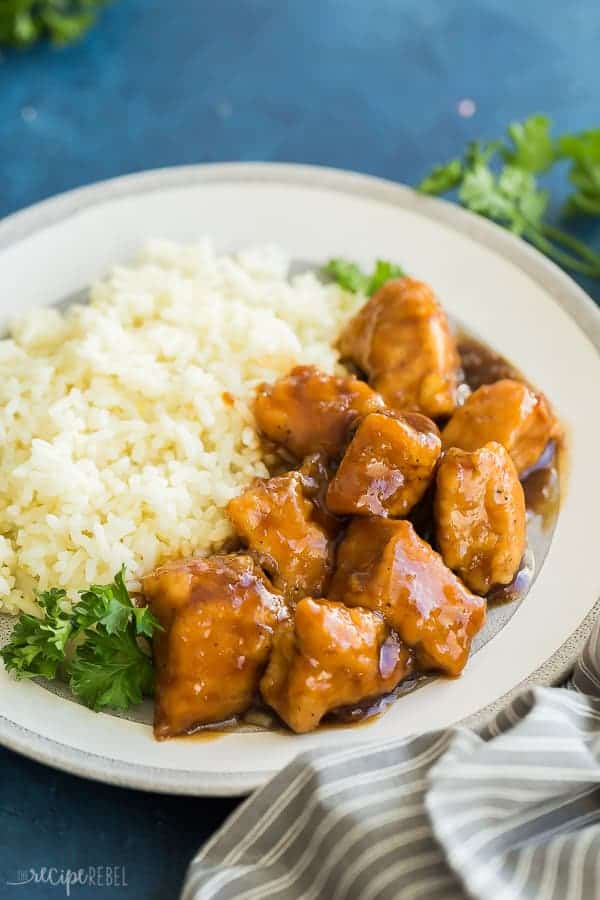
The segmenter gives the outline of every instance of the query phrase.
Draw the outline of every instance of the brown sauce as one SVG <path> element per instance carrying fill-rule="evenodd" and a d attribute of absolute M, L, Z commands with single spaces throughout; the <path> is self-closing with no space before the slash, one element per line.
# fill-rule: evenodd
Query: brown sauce
<path fill-rule="evenodd" d="M 218 739 L 226 734 L 230 734 L 239 731 L 237 723 L 227 726 L 218 722 L 215 726 L 206 726 L 185 734 L 169 738 L 170 741 L 177 740 L 184 740 L 188 742 L 191 740 L 205 742 Z"/>
<path fill-rule="evenodd" d="M 483 343 L 463 332 L 458 333 L 458 349 L 463 372 L 464 381 L 473 391 L 485 384 L 490 384 L 502 379 L 508 378 L 524 381 L 522 375 L 506 359 Z"/>
<path fill-rule="evenodd" d="M 355 726 L 368 723 L 373 719 L 383 714 L 399 698 L 413 692 L 428 680 L 431 676 L 416 674 L 404 680 L 389 694 L 367 700 L 355 706 L 341 708 L 329 714 L 321 723 L 320 728 L 341 728 L 350 725 Z"/>

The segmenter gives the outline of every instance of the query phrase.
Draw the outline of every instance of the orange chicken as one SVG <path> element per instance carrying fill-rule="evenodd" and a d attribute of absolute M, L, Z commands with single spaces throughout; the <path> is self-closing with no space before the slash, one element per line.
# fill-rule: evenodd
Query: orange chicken
<path fill-rule="evenodd" d="M 203 725 L 225 721 L 246 711 L 256 699 L 260 680 L 268 661 L 275 630 L 287 614 L 283 599 L 271 590 L 253 560 L 247 556 L 217 556 L 204 559 L 197 558 L 175 561 L 159 568 L 143 579 L 143 590 L 151 609 L 165 630 L 156 632 L 153 641 L 155 664 L 155 736 L 162 739 L 188 733 Z"/>
<path fill-rule="evenodd" d="M 456 411 L 442 432 L 443 448 L 457 447 L 463 450 L 477 450 L 492 440 L 502 444 L 511 456 L 520 475 L 536 463 L 549 441 L 560 437 L 561 429 L 546 398 L 540 393 L 536 393 L 524 383 L 511 379 L 503 379 L 491 384 L 481 386 L 468 397 L 463 406 Z"/>
<path fill-rule="evenodd" d="M 330 510 L 336 514 L 355 515 L 404 516 L 421 499 L 432 479 L 441 450 L 441 442 L 437 427 L 431 420 L 417 413 L 392 416 L 374 412 L 362 420 L 328 489 L 327 504 Z"/>
<path fill-rule="evenodd" d="M 264 699 L 296 733 L 308 732 L 317 726 L 325 714 L 340 707 L 356 704 L 390 692 L 412 669 L 412 655 L 380 616 L 368 610 L 359 608 L 349 609 L 342 603 L 304 598 L 296 606 L 294 622 L 290 621 L 277 635 L 269 664 L 261 682 L 261 691 Z"/>
<path fill-rule="evenodd" d="M 388 406 L 400 411 L 409 410 L 417 411 L 433 418 L 450 414 L 455 409 L 459 367 L 459 359 L 454 338 L 451 333 L 446 314 L 429 286 L 411 278 L 402 278 L 389 281 L 375 293 L 349 324 L 340 339 L 339 346 L 342 356 L 351 360 L 368 375 L 371 386 L 382 395 Z"/>
<path fill-rule="evenodd" d="M 246 543 L 251 553 L 270 577 L 277 590 L 281 591 L 291 602 L 308 595 L 323 596 L 333 567 L 333 542 L 322 522 L 313 503 L 305 494 L 304 477 L 300 472 L 294 471 L 284 475 L 258 482 L 228 504 L 227 513 L 240 538 Z"/>
<path fill-rule="evenodd" d="M 254 406 L 255 419 L 259 430 L 265 437 L 285 449 L 297 459 L 316 453 L 322 453 L 334 457 L 343 452 L 347 439 L 350 426 L 359 418 L 371 412 L 384 409 L 384 400 L 365 383 L 352 376 L 338 377 L 323 373 L 313 366 L 301 366 L 293 369 L 290 374 L 280 378 L 273 384 L 264 384 L 259 387 Z"/>
<path fill-rule="evenodd" d="M 512 459 L 501 444 L 490 442 L 479 450 L 467 451 L 452 448 L 447 451 L 438 468 L 434 506 L 437 540 L 445 564 L 458 574 L 464 583 L 477 594 L 485 595 L 493 586 L 510 584 L 518 569 L 525 549 L 526 537 L 526 516 L 524 492 Z"/>
<path fill-rule="evenodd" d="M 407 645 L 415 649 L 419 668 L 439 670 L 450 675 L 459 675 L 466 663 L 472 638 L 484 624 L 486 601 L 472 594 L 445 564 L 439 554 L 417 535 L 410 521 L 373 518 L 354 518 L 338 551 L 337 569 L 328 596 L 350 606 L 362 606 L 379 612 Z"/>

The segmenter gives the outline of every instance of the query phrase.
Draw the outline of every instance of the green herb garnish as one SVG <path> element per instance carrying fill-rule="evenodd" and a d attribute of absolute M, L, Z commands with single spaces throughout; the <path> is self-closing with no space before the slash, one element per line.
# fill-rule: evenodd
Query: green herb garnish
<path fill-rule="evenodd" d="M 595 216 L 600 216 L 600 129 L 584 132 L 578 135 L 565 135 L 559 139 L 558 148 L 560 156 L 571 160 L 571 167 L 569 173 L 569 179 L 576 189 L 570 196 L 567 202 L 566 209 L 567 214 L 581 214 Z"/>
<path fill-rule="evenodd" d="M 65 612 L 61 606 L 65 602 L 66 594 L 63 590 L 53 589 L 38 595 L 38 602 L 44 614 L 42 619 L 22 612 L 14 627 L 10 641 L 0 650 L 0 654 L 8 670 L 13 672 L 17 678 L 42 677 L 50 680 L 56 677 L 60 665 L 64 662 L 66 646 L 73 634 L 73 622 L 72 615 Z"/>
<path fill-rule="evenodd" d="M 18 46 L 27 46 L 47 37 L 58 46 L 70 43 L 82 37 L 94 23 L 101 9 L 110 0 L 0 0 L 0 43 Z"/>
<path fill-rule="evenodd" d="M 553 139 L 550 132 L 550 119 L 536 114 L 521 123 L 512 123 L 507 130 L 508 140 L 485 143 L 476 142 L 469 144 L 462 160 L 454 159 L 444 165 L 437 165 L 418 187 L 421 192 L 435 195 L 458 189 L 458 201 L 468 209 L 489 218 L 526 239 L 565 268 L 593 277 L 600 277 L 600 254 L 579 239 L 545 220 L 549 199 L 549 193 L 540 187 L 537 176 L 545 172 L 561 159 L 568 159 L 571 163 L 569 178 L 576 189 L 567 200 L 566 212 L 600 216 L 600 129 Z"/>
<path fill-rule="evenodd" d="M 80 592 L 79 602 L 68 612 L 65 591 L 54 589 L 39 594 L 38 599 L 43 615 L 42 619 L 22 613 L 14 627 L 10 640 L 0 652 L 6 668 L 18 678 L 40 677 L 50 679 L 59 676 L 68 681 L 72 692 L 86 705 L 96 710 L 107 707 L 123 710 L 138 703 L 153 690 L 153 661 L 141 643 L 161 627 L 147 606 L 138 607 L 133 604 L 126 586 L 123 568 L 109 585 L 94 585 Z"/>
<path fill-rule="evenodd" d="M 151 695 L 153 691 L 153 667 L 151 658 L 140 649 L 134 630 L 129 627 L 121 632 L 109 634 L 102 625 L 85 632 L 85 640 L 77 650 L 70 666 L 70 688 L 85 704 L 95 710 L 107 707 L 124 710 L 141 702 L 144 695 Z"/>
<path fill-rule="evenodd" d="M 344 259 L 334 258 L 329 261 L 323 269 L 323 273 L 337 283 L 344 289 L 354 293 L 363 293 L 369 297 L 378 290 L 384 283 L 393 278 L 402 277 L 405 273 L 401 267 L 386 260 L 377 260 L 373 272 L 369 275 L 362 271 L 358 265 Z"/>

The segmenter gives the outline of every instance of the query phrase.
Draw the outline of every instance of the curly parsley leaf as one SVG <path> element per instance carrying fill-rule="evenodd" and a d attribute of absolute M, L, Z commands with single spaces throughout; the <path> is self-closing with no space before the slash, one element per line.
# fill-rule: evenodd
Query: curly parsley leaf
<path fill-rule="evenodd" d="M 97 711 L 104 707 L 108 707 L 123 710 L 141 702 L 144 695 L 150 695 L 153 690 L 153 672 L 152 659 L 139 647 L 134 630 L 129 626 L 122 632 L 109 634 L 103 625 L 85 631 L 85 640 L 77 649 L 70 667 L 70 688 L 88 707 Z"/>
<path fill-rule="evenodd" d="M 153 693 L 153 670 L 151 657 L 147 654 L 145 641 L 161 626 L 148 607 L 138 607 L 133 604 L 124 580 L 124 569 L 120 570 L 110 585 L 94 585 L 80 592 L 80 599 L 71 611 L 65 612 L 66 592 L 55 588 L 38 596 L 43 618 L 22 614 L 15 625 L 10 641 L 0 652 L 7 669 L 20 678 L 44 677 L 51 680 L 60 674 L 68 679 L 72 691 L 87 705 L 96 710 L 106 706 L 123 709 L 141 701 L 143 695 Z"/>
<path fill-rule="evenodd" d="M 86 590 L 80 592 L 80 599 L 73 611 L 79 628 L 86 629 L 94 625 L 103 626 L 109 635 L 123 632 L 132 620 L 135 625 L 136 634 L 152 637 L 153 629 L 160 626 L 147 607 L 138 608 L 132 602 L 124 580 L 124 566 L 109 585 L 93 585 Z"/>
<path fill-rule="evenodd" d="M 39 677 L 54 679 L 65 658 L 65 649 L 73 631 L 72 615 L 64 612 L 61 604 L 65 602 L 66 594 L 64 590 L 52 589 L 38 595 L 38 602 L 44 614 L 42 618 L 22 613 L 13 629 L 10 641 L 0 651 L 0 655 L 8 671 L 13 672 L 16 678 L 29 678 Z"/>
<path fill-rule="evenodd" d="M 0 0 L 0 44 L 8 44 L 18 46 L 28 46 L 39 40 L 47 38 L 57 45 L 63 45 L 80 39 L 95 22 L 101 10 L 111 0 Z"/>
<path fill-rule="evenodd" d="M 135 628 L 137 636 L 143 636 L 147 638 L 152 638 L 155 630 L 163 630 L 162 626 L 153 615 L 148 607 L 133 607 L 132 611 Z"/>
<path fill-rule="evenodd" d="M 110 585 L 92 585 L 88 590 L 80 592 L 80 600 L 73 610 L 78 627 L 83 630 L 84 640 L 77 648 L 70 666 L 70 688 L 87 705 L 96 710 L 107 706 L 122 710 L 141 701 L 143 695 L 153 693 L 153 662 L 140 645 L 139 636 L 151 638 L 155 629 L 162 629 L 148 607 L 136 607 L 132 602 L 124 580 L 123 567 Z"/>
<path fill-rule="evenodd" d="M 323 269 L 323 274 L 339 284 L 343 288 L 353 293 L 363 293 L 369 297 L 389 280 L 404 276 L 405 272 L 401 267 L 389 261 L 377 259 L 373 272 L 369 275 L 363 272 L 357 264 L 340 258 L 334 258 L 329 261 Z"/>

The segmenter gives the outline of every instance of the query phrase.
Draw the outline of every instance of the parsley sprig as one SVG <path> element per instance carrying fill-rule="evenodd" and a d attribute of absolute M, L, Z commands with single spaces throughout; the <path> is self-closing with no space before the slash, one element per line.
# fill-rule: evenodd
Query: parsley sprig
<path fill-rule="evenodd" d="M 581 214 L 593 216 L 600 216 L 600 129 L 583 132 L 578 135 L 565 135 L 559 139 L 558 148 L 560 156 L 571 160 L 569 179 L 576 189 L 567 200 L 566 210 L 568 214 Z"/>
<path fill-rule="evenodd" d="M 554 138 L 550 132 L 550 119 L 536 114 L 523 122 L 512 123 L 507 130 L 508 139 L 484 143 L 474 142 L 469 144 L 462 159 L 456 158 L 443 165 L 437 165 L 417 187 L 423 193 L 438 195 L 458 188 L 459 202 L 470 210 L 493 220 L 526 239 L 565 268 L 592 277 L 600 278 L 600 254 L 582 241 L 545 220 L 550 194 L 539 186 L 538 177 L 562 159 L 570 162 L 569 179 L 576 189 L 567 200 L 565 212 L 600 216 L 600 129 Z"/>
<path fill-rule="evenodd" d="M 405 274 L 404 270 L 399 266 L 386 260 L 378 259 L 371 274 L 364 273 L 357 264 L 340 258 L 333 258 L 325 266 L 322 271 L 325 276 L 336 282 L 343 288 L 353 293 L 363 293 L 369 297 L 381 287 L 384 283 L 393 278 L 401 277 Z"/>
<path fill-rule="evenodd" d="M 0 44 L 7 44 L 19 46 L 28 46 L 43 38 L 48 38 L 57 45 L 70 43 L 82 37 L 95 22 L 100 11 L 110 0 L 0 0 Z"/>
<path fill-rule="evenodd" d="M 20 678 L 29 678 L 40 677 L 53 680 L 57 675 L 59 668 L 65 659 L 66 646 L 73 633 L 73 617 L 64 611 L 61 605 L 66 599 L 65 590 L 53 589 L 38 595 L 38 601 L 43 613 L 43 618 L 37 618 L 31 615 L 22 613 L 14 626 L 10 640 L 0 652 L 6 668 Z"/>
<path fill-rule="evenodd" d="M 86 705 L 95 710 L 107 707 L 123 710 L 138 703 L 153 691 L 153 665 L 144 643 L 160 625 L 147 606 L 138 607 L 133 604 L 125 583 L 123 568 L 109 585 L 94 585 L 80 592 L 80 600 L 71 610 L 67 607 L 65 590 L 53 589 L 39 594 L 38 601 L 43 613 L 42 619 L 22 613 L 14 626 L 10 641 L 0 651 L 5 667 L 18 678 L 62 678 L 68 681 L 72 692 Z"/>

